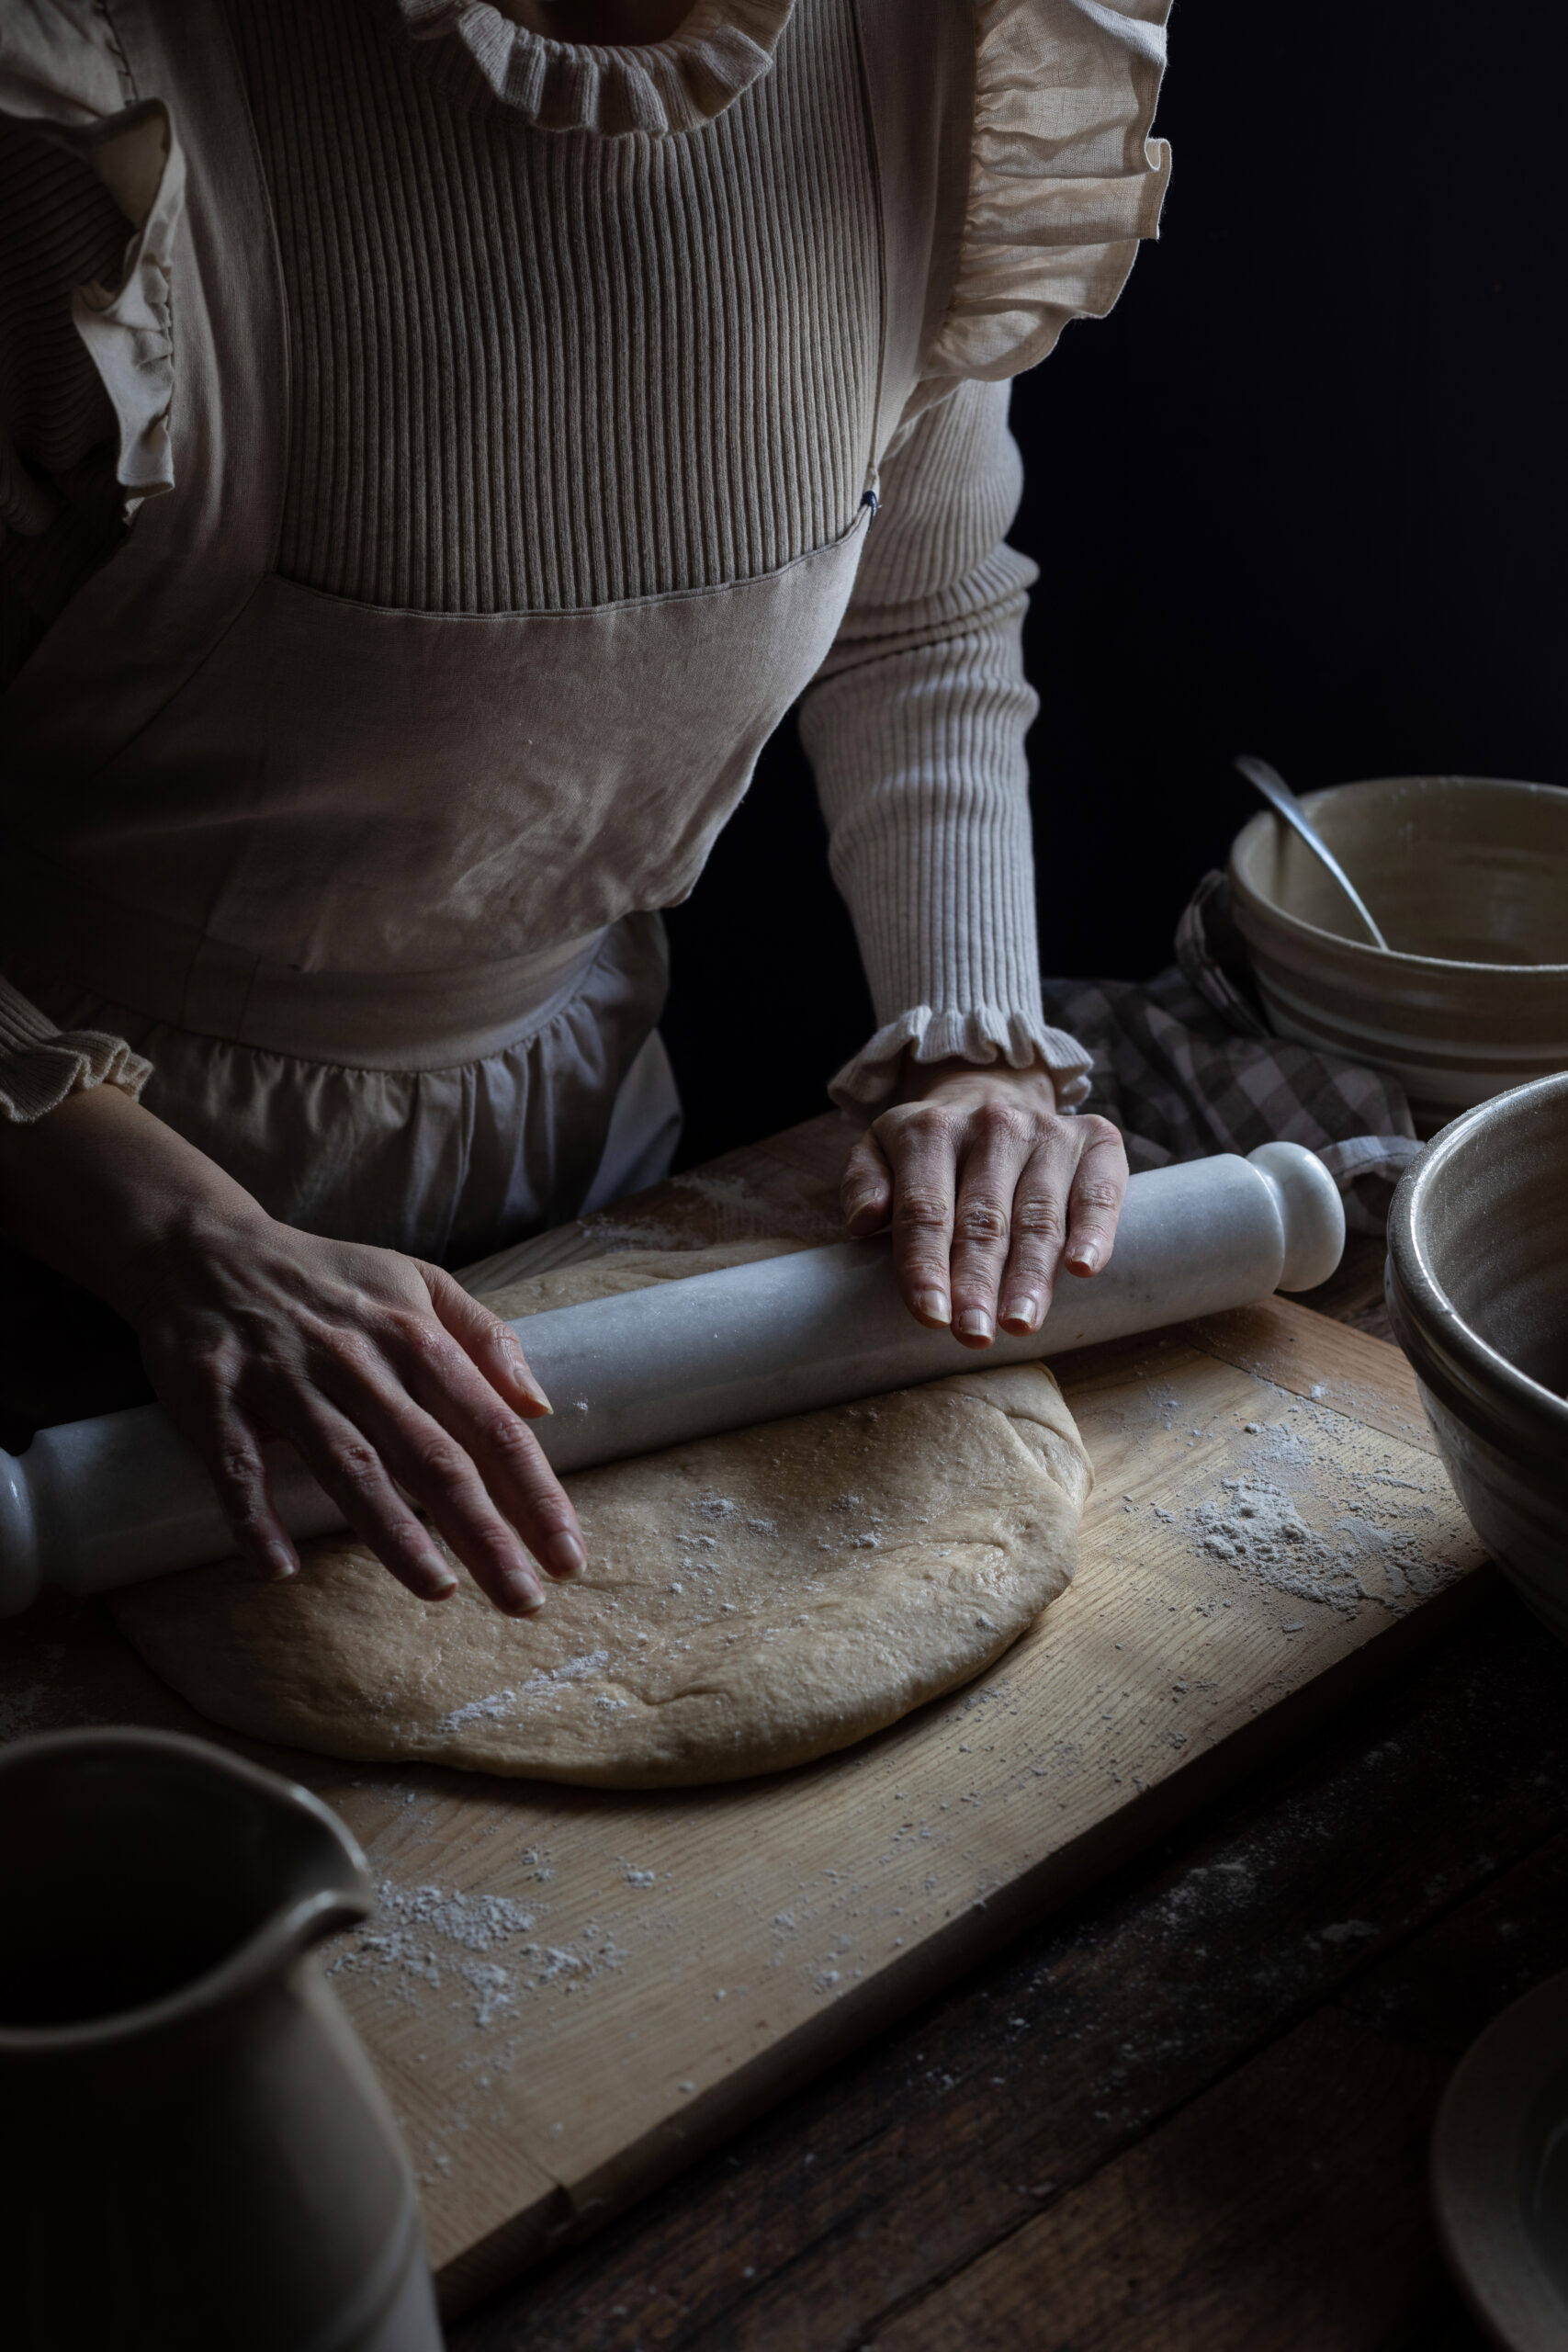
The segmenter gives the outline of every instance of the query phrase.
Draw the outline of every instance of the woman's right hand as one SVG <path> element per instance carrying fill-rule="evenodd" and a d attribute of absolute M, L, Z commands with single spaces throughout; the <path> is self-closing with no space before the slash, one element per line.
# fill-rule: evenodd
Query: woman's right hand
<path fill-rule="evenodd" d="M 278 1223 L 209 1159 L 117 1090 L 106 1086 L 72 1097 L 33 1125 L 0 1135 L 0 1200 L 16 1239 L 108 1300 L 137 1329 L 147 1370 L 167 1411 L 207 1464 L 243 1557 L 273 1578 L 296 1574 L 299 1556 L 270 1501 L 263 1443 L 287 1438 L 356 1532 L 408 1589 L 428 1600 L 446 1598 L 457 1581 L 430 1531 L 435 1529 L 500 1610 L 523 1616 L 539 1609 L 545 1594 L 536 1560 L 558 1580 L 578 1575 L 586 1557 L 575 1513 L 526 1424 L 549 1410 L 513 1332 L 440 1269 L 376 1247 L 321 1239 Z"/>

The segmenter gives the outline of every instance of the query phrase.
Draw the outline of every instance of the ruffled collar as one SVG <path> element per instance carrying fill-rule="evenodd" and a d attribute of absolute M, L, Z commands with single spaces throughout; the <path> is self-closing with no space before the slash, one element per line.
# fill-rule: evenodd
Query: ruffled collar
<path fill-rule="evenodd" d="M 795 0 L 695 0 L 688 17 L 671 36 L 656 44 L 613 46 L 564 43 L 513 23 L 486 0 L 398 0 L 408 28 L 417 40 L 456 39 L 495 98 L 536 125 L 547 130 L 588 130 L 609 137 L 638 133 L 659 136 L 693 130 L 717 118 L 766 73 Z"/>

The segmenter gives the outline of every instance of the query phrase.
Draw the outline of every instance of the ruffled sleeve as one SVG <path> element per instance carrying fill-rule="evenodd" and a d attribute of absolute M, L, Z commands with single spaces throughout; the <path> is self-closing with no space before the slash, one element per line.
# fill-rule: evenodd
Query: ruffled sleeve
<path fill-rule="evenodd" d="M 81 286 L 73 296 L 73 319 L 114 408 L 118 432 L 118 475 L 128 515 L 145 499 L 174 487 L 174 456 L 170 426 L 175 360 L 171 297 L 174 240 L 186 199 L 184 161 L 163 105 L 149 101 L 81 141 L 80 146 L 134 227 L 115 280 Z"/>
<path fill-rule="evenodd" d="M 184 164 L 164 106 L 136 92 L 105 8 L 77 0 L 0 0 L 0 114 L 37 133 L 10 158 L 28 186 L 6 186 L 6 231 L 13 235 L 41 209 L 64 201 L 43 248 L 58 262 L 91 253 L 85 272 L 39 286 L 25 282 L 5 322 L 10 439 L 0 423 L 0 539 L 9 531 L 28 553 L 30 601 L 47 620 L 72 594 L 81 563 L 104 554 L 95 517 L 62 512 L 89 446 L 114 435 L 119 511 L 127 517 L 144 500 L 174 485 L 170 422 L 175 359 L 170 296 L 174 247 L 184 207 Z M 62 1032 L 9 982 L 0 978 L 0 1121 L 27 1122 L 46 1114 L 72 1093 L 106 1083 L 139 1095 L 152 1067 L 123 1040 L 97 1030 Z M 96 208 L 59 188 L 62 149 L 97 186 Z M 54 338 L 53 311 L 70 300 L 64 348 Z M 71 326 L 82 350 L 69 354 Z"/>
<path fill-rule="evenodd" d="M 1170 168 L 1170 148 L 1149 136 L 1165 64 L 1168 0 L 976 0 L 976 113 L 966 211 L 954 288 L 924 370 L 925 397 L 954 379 L 1000 380 L 1029 369 L 1047 355 L 1070 319 L 1107 314 L 1122 291 L 1142 238 L 1156 236 Z"/>
<path fill-rule="evenodd" d="M 72 294 L 72 318 L 114 412 L 118 441 L 117 472 L 128 515 L 146 498 L 171 488 L 175 478 L 170 426 L 175 360 L 170 290 L 175 243 L 185 205 L 185 164 L 164 106 L 138 96 L 114 46 L 107 12 L 42 0 L 21 0 L 18 6 L 0 7 L 0 112 L 33 126 L 53 143 L 81 157 L 107 189 L 126 220 L 127 238 L 118 266 L 107 277 L 79 285 Z M 54 508 L 51 500 L 12 525 L 24 531 L 46 528 Z"/>

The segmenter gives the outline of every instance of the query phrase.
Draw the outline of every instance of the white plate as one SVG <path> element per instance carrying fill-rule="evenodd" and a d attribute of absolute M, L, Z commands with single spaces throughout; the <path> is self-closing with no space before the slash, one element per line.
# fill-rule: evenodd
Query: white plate
<path fill-rule="evenodd" d="M 1568 1973 L 1550 1979 L 1503 2012 L 1468 2051 L 1447 2087 L 1434 2130 L 1430 2177 L 1438 2223 L 1447 2256 L 1479 2319 L 1506 2352 L 1563 2352 L 1568 2344 Z"/>

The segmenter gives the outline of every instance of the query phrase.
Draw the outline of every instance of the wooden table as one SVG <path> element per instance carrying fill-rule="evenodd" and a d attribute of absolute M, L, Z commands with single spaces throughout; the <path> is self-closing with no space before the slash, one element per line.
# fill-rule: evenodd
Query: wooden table
<path fill-rule="evenodd" d="M 1425 2194 L 1425 2139 L 1438 2094 L 1461 2048 L 1504 2003 L 1568 1962 L 1568 1660 L 1483 1571 L 1467 1612 L 1423 1609 L 1434 1634 L 1423 1649 L 1380 1641 L 1377 1688 L 1296 1736 L 1295 1746 L 1090 1893 L 1036 1918 L 997 1956 L 569 2251 L 548 2257 L 449 2332 L 450 2352 L 778 2352 L 992 2346 L 1046 2352 L 1372 2351 L 1479 2346 L 1438 2260 Z M 845 1136 L 828 1118 L 675 1182 L 663 1199 L 672 1237 L 688 1238 L 699 1201 L 705 1235 L 836 1232 L 832 1183 Z M 1381 1250 L 1359 1247 L 1314 1304 L 1378 1339 Z M 547 1238 L 543 1254 L 559 1261 L 615 1227 L 615 1213 Z M 1333 1375 L 1353 1384 L 1371 1340 L 1359 1335 Z M 1276 1344 L 1290 1345 L 1290 1309 L 1269 1311 Z M 1246 1331 L 1223 1336 L 1225 1362 L 1245 1360 Z M 656 1196 L 622 1238 L 645 1239 Z"/>
<path fill-rule="evenodd" d="M 570 2253 L 556 2257 L 450 2331 L 449 2352 L 769 2352 L 937 2351 L 1191 2352 L 1451 2352 L 1482 2346 L 1442 2268 L 1427 2206 L 1425 2143 L 1438 2095 L 1459 2052 L 1498 2007 L 1568 1962 L 1568 1659 L 1495 1583 L 1464 1619 L 1332 1723 L 1069 1910 L 1042 1919 L 997 1958 Z M 823 1120 L 775 1141 L 762 1188 L 769 1220 L 801 1231 L 828 1212 L 836 1123 Z M 1381 1337 L 1381 1250 L 1363 1245 L 1312 1303 Z M 699 1180 L 741 1230 L 759 1230 L 753 1154 L 744 1188 L 720 1161 Z"/>

